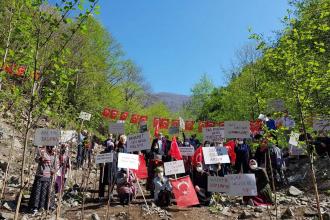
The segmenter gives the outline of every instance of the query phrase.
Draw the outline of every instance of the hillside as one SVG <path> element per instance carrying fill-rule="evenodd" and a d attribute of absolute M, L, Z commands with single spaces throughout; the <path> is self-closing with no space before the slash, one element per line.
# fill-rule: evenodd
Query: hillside
<path fill-rule="evenodd" d="M 177 112 L 181 110 L 181 109 L 184 105 L 186 103 L 190 100 L 190 98 L 189 96 L 171 93 L 163 92 L 159 92 L 161 93 L 157 93 L 150 95 L 150 99 L 148 104 L 153 104 L 160 101 L 164 103 L 172 112 Z"/>

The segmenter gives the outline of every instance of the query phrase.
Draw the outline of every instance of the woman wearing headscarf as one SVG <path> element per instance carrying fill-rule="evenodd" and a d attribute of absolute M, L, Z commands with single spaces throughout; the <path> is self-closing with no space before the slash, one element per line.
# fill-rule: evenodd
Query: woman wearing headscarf
<path fill-rule="evenodd" d="M 117 191 L 120 202 L 123 205 L 127 205 L 132 201 L 136 194 L 136 188 L 135 184 L 136 180 L 134 175 L 132 172 L 132 171 L 126 169 L 122 169 L 118 172 L 117 181 Z"/>
<path fill-rule="evenodd" d="M 171 201 L 172 195 L 172 187 L 170 183 L 168 178 L 164 176 L 164 171 L 162 167 L 157 167 L 155 171 L 155 172 L 157 176 L 153 179 L 154 187 L 154 201 L 157 206 L 164 207 L 169 206 Z"/>
<path fill-rule="evenodd" d="M 71 171 L 71 165 L 70 154 L 68 146 L 68 144 L 62 144 L 59 152 L 58 163 L 59 167 L 58 171 L 56 175 L 55 184 L 55 189 L 56 193 L 63 192 L 63 189 L 67 179 L 68 175 Z"/>
<path fill-rule="evenodd" d="M 207 191 L 208 178 L 209 174 L 203 170 L 203 167 L 201 162 L 198 162 L 197 165 L 194 170 L 193 177 L 193 182 L 197 196 L 201 205 L 203 205 L 207 206 L 210 204 L 212 193 Z"/>
<path fill-rule="evenodd" d="M 249 161 L 250 172 L 254 174 L 255 174 L 257 191 L 257 196 L 251 196 L 242 198 L 250 205 L 258 206 L 265 205 L 269 205 L 273 204 L 272 192 L 271 190 L 270 183 L 266 170 L 260 167 L 258 167 L 257 161 L 253 159 Z"/>
<path fill-rule="evenodd" d="M 57 165 L 56 160 L 54 148 L 53 146 L 47 146 L 44 148 L 38 148 L 38 151 L 35 160 L 38 164 L 37 170 L 31 192 L 31 196 L 29 202 L 29 207 L 34 215 L 40 210 L 55 209 L 55 198 L 54 191 L 55 190 L 51 189 L 52 183 L 52 178 L 55 173 L 57 169 Z"/>

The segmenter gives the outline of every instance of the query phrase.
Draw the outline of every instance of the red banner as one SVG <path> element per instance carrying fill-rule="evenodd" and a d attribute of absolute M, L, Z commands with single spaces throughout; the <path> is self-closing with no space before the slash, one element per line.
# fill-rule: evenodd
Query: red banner
<path fill-rule="evenodd" d="M 140 155 L 139 156 L 139 165 L 138 170 L 133 170 L 133 171 L 139 180 L 140 179 L 146 179 L 148 178 L 148 174 L 146 164 L 146 160 L 145 162 L 144 155 L 142 154 Z"/>
<path fill-rule="evenodd" d="M 139 121 L 142 122 L 147 122 L 148 118 L 148 116 L 143 115 L 145 116 L 140 116 L 140 117 Z"/>
<path fill-rule="evenodd" d="M 139 117 L 141 117 L 137 114 L 132 114 L 130 122 L 131 123 L 135 124 L 139 122 Z"/>
<path fill-rule="evenodd" d="M 206 126 L 206 122 L 204 121 L 199 121 L 198 124 L 198 132 L 202 132 L 202 129 Z"/>
<path fill-rule="evenodd" d="M 129 114 L 129 112 L 122 112 L 120 116 L 120 120 L 125 121 L 127 118 Z"/>
<path fill-rule="evenodd" d="M 171 184 L 173 187 L 173 192 L 176 199 L 177 205 L 177 206 L 182 207 L 186 207 L 196 205 L 200 204 L 199 203 L 198 198 L 195 191 L 194 187 L 189 176 L 185 176 L 177 179 L 170 179 Z"/>
<path fill-rule="evenodd" d="M 168 129 L 169 125 L 169 119 L 161 118 L 160 121 L 160 129 Z"/>
<path fill-rule="evenodd" d="M 206 123 L 206 127 L 215 127 L 216 125 L 216 123 L 212 121 L 207 121 Z"/>
<path fill-rule="evenodd" d="M 194 126 L 194 121 L 190 121 L 192 120 L 188 121 L 185 121 L 185 129 L 186 131 L 190 131 L 193 130 Z"/>
<path fill-rule="evenodd" d="M 20 66 L 17 71 L 16 74 L 18 76 L 23 76 L 25 74 L 26 68 L 27 67 L 21 66 Z"/>

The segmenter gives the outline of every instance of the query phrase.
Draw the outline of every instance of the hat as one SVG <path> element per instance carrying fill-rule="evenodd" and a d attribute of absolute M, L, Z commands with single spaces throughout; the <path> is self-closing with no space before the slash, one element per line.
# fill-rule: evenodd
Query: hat
<path fill-rule="evenodd" d="M 264 114 L 260 114 L 258 117 L 258 119 L 263 120 L 265 119 L 265 115 Z"/>
<path fill-rule="evenodd" d="M 162 173 L 164 171 L 162 166 L 159 166 L 155 168 L 155 173 Z"/>

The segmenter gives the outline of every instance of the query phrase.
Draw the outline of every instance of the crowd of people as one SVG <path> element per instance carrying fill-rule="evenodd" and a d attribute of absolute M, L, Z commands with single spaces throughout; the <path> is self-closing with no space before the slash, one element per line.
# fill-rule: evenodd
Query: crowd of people
<path fill-rule="evenodd" d="M 175 141 L 179 148 L 188 147 L 193 147 L 195 151 L 194 156 L 182 156 L 186 172 L 177 176 L 184 176 L 189 175 L 194 186 L 200 205 L 208 206 L 212 199 L 212 192 L 208 191 L 207 186 L 208 176 L 224 176 L 228 174 L 249 173 L 255 174 L 257 191 L 257 196 L 244 197 L 243 201 L 250 205 L 271 205 L 273 201 L 272 191 L 277 187 L 286 186 L 288 182 L 285 173 L 286 159 L 289 154 L 290 150 L 285 151 L 277 140 L 276 130 L 284 127 L 284 133 L 288 136 L 295 127 L 295 123 L 285 110 L 283 117 L 275 120 L 269 115 L 260 114 L 259 119 L 263 125 L 259 132 L 252 135 L 250 139 L 229 139 L 217 142 L 200 142 L 195 134 L 187 137 L 185 133 L 171 140 L 168 136 L 158 133 L 151 142 L 150 149 L 135 153 L 143 156 L 147 167 L 146 191 L 148 190 L 156 205 L 163 207 L 175 202 L 169 178 L 175 178 L 164 174 L 164 163 L 176 160 L 171 153 L 172 142 Z M 68 145 L 62 144 L 58 150 L 51 146 L 38 148 L 36 159 L 38 166 L 32 189 L 29 206 L 35 213 L 42 209 L 55 209 L 55 193 L 62 193 L 68 176 L 70 176 L 71 164 Z M 103 203 L 106 199 L 114 200 L 114 193 L 115 189 L 120 203 L 126 205 L 135 200 L 138 190 L 137 183 L 138 179 L 133 171 L 128 169 L 118 168 L 118 153 L 126 153 L 127 136 L 123 135 L 114 136 L 110 133 L 107 139 L 102 143 L 103 149 L 102 153 L 113 153 L 113 162 L 99 164 L 100 173 L 99 178 L 99 200 Z M 85 162 L 90 164 L 92 160 L 93 148 L 96 142 L 96 137 L 91 137 L 85 129 L 79 134 L 77 150 L 76 165 L 77 169 L 81 168 Z M 199 153 L 203 147 L 226 147 L 231 162 L 227 164 L 215 164 L 207 165 Z M 329 148 L 329 137 L 321 136 L 312 142 L 318 153 L 330 155 Z M 52 181 L 55 181 L 55 190 L 51 190 Z M 107 194 L 104 192 L 108 186 Z M 56 151 L 58 156 L 54 157 Z"/>

